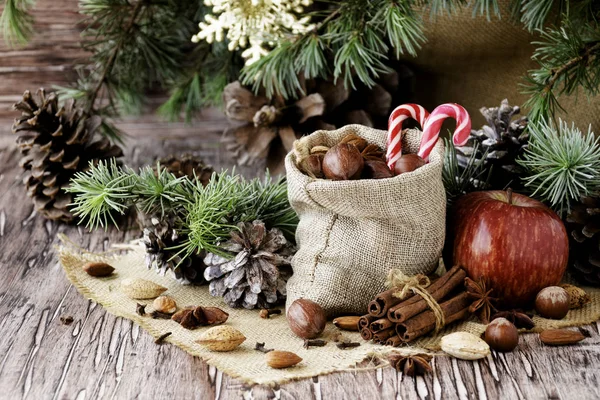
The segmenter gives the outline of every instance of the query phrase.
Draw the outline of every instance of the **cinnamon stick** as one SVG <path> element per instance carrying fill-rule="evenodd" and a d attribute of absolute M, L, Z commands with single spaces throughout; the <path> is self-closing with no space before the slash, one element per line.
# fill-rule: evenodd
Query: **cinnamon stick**
<path fill-rule="evenodd" d="M 373 334 L 371 330 L 367 327 L 361 328 L 360 333 L 360 334 L 363 340 L 368 341 L 372 339 L 373 338 Z"/>
<path fill-rule="evenodd" d="M 401 302 L 402 300 L 392 295 L 402 289 L 400 288 L 392 288 L 377 295 L 368 305 L 368 310 L 369 314 L 377 318 L 385 317 L 389 309 L 393 306 Z"/>
<path fill-rule="evenodd" d="M 455 266 L 426 289 L 437 302 L 441 300 L 456 288 L 463 284 L 466 273 L 461 267 Z M 421 296 L 415 295 L 389 309 L 388 314 L 388 319 L 395 323 L 401 323 L 424 311 L 429 307 L 426 302 Z"/>
<path fill-rule="evenodd" d="M 371 323 L 377 319 L 377 318 L 368 314 L 363 316 L 359 319 L 358 325 L 359 329 L 365 328 L 370 326 Z"/>
<path fill-rule="evenodd" d="M 370 325 L 370 330 L 374 333 L 376 333 L 382 331 L 391 327 L 395 325 L 395 324 L 388 319 L 386 318 L 382 318 L 372 322 Z"/>
<path fill-rule="evenodd" d="M 376 333 L 375 334 L 374 332 L 372 337 L 374 341 L 379 342 L 384 342 L 389 338 L 397 334 L 396 333 L 395 327 L 391 327 L 386 329 L 385 329 Z"/>
<path fill-rule="evenodd" d="M 400 346 L 403 342 L 400 336 L 396 335 L 391 337 L 386 340 L 385 345 L 396 347 Z"/>
<path fill-rule="evenodd" d="M 433 311 L 429 310 L 419 314 L 416 316 L 396 325 L 396 332 L 404 342 L 409 342 L 434 330 L 436 326 L 436 319 Z M 443 312 L 446 325 L 464 318 L 469 315 L 468 308 L 471 302 L 467 293 L 463 292 L 440 304 L 440 306 Z"/>

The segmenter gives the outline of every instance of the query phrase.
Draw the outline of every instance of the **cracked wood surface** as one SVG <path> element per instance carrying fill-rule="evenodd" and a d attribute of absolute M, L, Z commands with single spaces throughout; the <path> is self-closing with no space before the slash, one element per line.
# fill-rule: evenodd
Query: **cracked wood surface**
<path fill-rule="evenodd" d="M 111 245 L 139 237 L 136 228 L 89 233 L 82 228 L 45 221 L 35 214 L 19 178 L 18 158 L 10 128 L 13 116 L 10 107 L 25 89 L 68 83 L 73 76 L 71 68 L 75 60 L 85 56 L 78 46 L 78 17 L 75 0 L 39 0 L 35 13 L 37 34 L 31 44 L 24 49 L 9 49 L 0 44 L 0 270 L 4 273 L 0 283 L 0 399 L 170 399 L 355 399 L 387 398 L 456 399 L 478 398 L 485 399 L 600 399 L 600 323 L 587 327 L 593 336 L 579 345 L 570 347 L 543 348 L 536 335 L 524 335 L 517 350 L 509 354 L 494 354 L 479 362 L 469 362 L 443 357 L 434 358 L 434 374 L 425 377 L 407 378 L 389 368 L 366 372 L 338 373 L 272 387 L 250 386 L 230 377 L 170 344 L 156 345 L 152 337 L 130 321 L 110 315 L 100 306 L 84 298 L 70 285 L 58 263 L 55 250 L 57 233 L 64 233 L 82 247 L 95 251 L 107 250 Z M 164 123 L 151 114 L 138 118 L 127 118 L 118 125 L 131 135 L 126 146 L 126 162 L 133 166 L 144 165 L 162 154 L 194 151 L 214 166 L 230 168 L 234 163 L 221 148 L 218 141 L 226 123 L 218 110 L 207 110 L 193 126 Z M 75 319 L 69 326 L 60 322 L 65 315 Z M 249 176 L 257 171 L 246 168 L 240 171 Z"/>

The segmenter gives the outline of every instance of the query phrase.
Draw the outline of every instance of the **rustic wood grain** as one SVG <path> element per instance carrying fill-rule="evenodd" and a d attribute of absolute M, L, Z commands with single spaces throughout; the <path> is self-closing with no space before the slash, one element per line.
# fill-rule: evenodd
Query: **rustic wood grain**
<path fill-rule="evenodd" d="M 130 321 L 110 315 L 99 305 L 85 299 L 70 285 L 58 263 L 55 250 L 57 233 L 64 233 L 84 248 L 99 252 L 115 244 L 138 237 L 136 228 L 89 233 L 82 228 L 45 221 L 34 213 L 19 179 L 18 158 L 10 128 L 13 115 L 9 107 L 25 89 L 68 83 L 74 62 L 85 55 L 78 47 L 79 20 L 75 0 L 40 0 L 35 13 L 37 34 L 31 44 L 24 49 L 9 49 L 0 43 L 0 269 L 3 275 L 0 281 L 0 399 L 93 399 L 97 398 L 184 399 L 368 399 L 375 398 L 466 399 L 470 398 L 493 399 L 600 399 L 600 339 L 598 322 L 588 328 L 593 336 L 577 346 L 561 348 L 542 347 L 536 335 L 523 335 L 518 350 L 508 354 L 493 354 L 483 361 L 469 362 L 443 357 L 434 359 L 434 373 L 430 376 L 414 378 L 405 377 L 389 368 L 374 371 L 338 373 L 272 387 L 250 386 L 230 377 L 170 344 L 156 345 L 152 337 Z M 168 124 L 151 114 L 137 118 L 127 118 L 118 125 L 130 135 L 126 145 L 126 161 L 133 166 L 145 165 L 160 155 L 193 151 L 217 167 L 231 168 L 234 164 L 218 143 L 226 124 L 219 109 L 205 110 L 193 127 L 182 123 Z M 71 316 L 75 319 L 69 326 L 61 323 L 60 316 Z M 247 175 L 255 174 L 256 170 L 244 168 L 238 170 Z"/>

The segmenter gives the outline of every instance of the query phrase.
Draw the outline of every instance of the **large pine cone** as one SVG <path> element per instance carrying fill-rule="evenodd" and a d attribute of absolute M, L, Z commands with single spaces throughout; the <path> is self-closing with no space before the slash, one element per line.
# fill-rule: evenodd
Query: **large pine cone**
<path fill-rule="evenodd" d="M 34 97 L 28 90 L 24 92 L 23 99 L 12 107 L 22 112 L 21 116 L 15 120 L 12 128 L 13 132 L 18 134 L 17 143 L 22 155 L 19 165 L 26 170 L 23 180 L 28 194 L 32 199 L 36 210 L 47 219 L 69 222 L 75 216 L 66 208 L 72 201 L 72 196 L 64 191 L 75 173 L 88 168 L 89 162 L 122 156 L 122 150 L 104 137 L 98 138 L 95 133 L 101 122 L 101 118 L 97 116 L 88 117 L 82 109 L 76 107 L 74 100 L 68 100 L 63 107 L 58 107 L 58 96 L 54 93 L 45 93 L 44 89 L 39 89 Z"/>
<path fill-rule="evenodd" d="M 476 154 L 476 160 L 483 160 L 486 169 L 493 168 L 488 184 L 488 189 L 506 189 L 508 185 L 514 189 L 521 188 L 520 176 L 524 173 L 523 168 L 515 161 L 524 153 L 529 141 L 529 136 L 525 131 L 528 121 L 526 116 L 513 120 L 513 116 L 520 114 L 520 108 L 516 106 L 510 106 L 507 99 L 504 99 L 499 107 L 484 107 L 479 110 L 487 121 L 487 125 L 478 130 L 472 130 L 466 146 L 456 148 L 459 165 L 463 168 L 467 166 L 470 157 L 475 150 L 475 143 L 479 144 Z"/>
<path fill-rule="evenodd" d="M 570 252 L 570 272 L 578 279 L 584 283 L 595 286 L 600 286 L 600 197 L 583 197 L 580 202 L 576 204 L 566 218 L 567 226 L 570 232 L 570 239 L 571 243 Z"/>

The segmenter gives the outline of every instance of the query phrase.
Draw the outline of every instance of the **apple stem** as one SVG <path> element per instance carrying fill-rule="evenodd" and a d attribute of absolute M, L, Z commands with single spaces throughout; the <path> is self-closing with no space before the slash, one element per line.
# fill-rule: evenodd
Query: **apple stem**
<path fill-rule="evenodd" d="M 509 188 L 505 191 L 507 192 L 507 200 L 508 204 L 512 204 L 512 196 L 513 192 L 511 188 Z"/>

